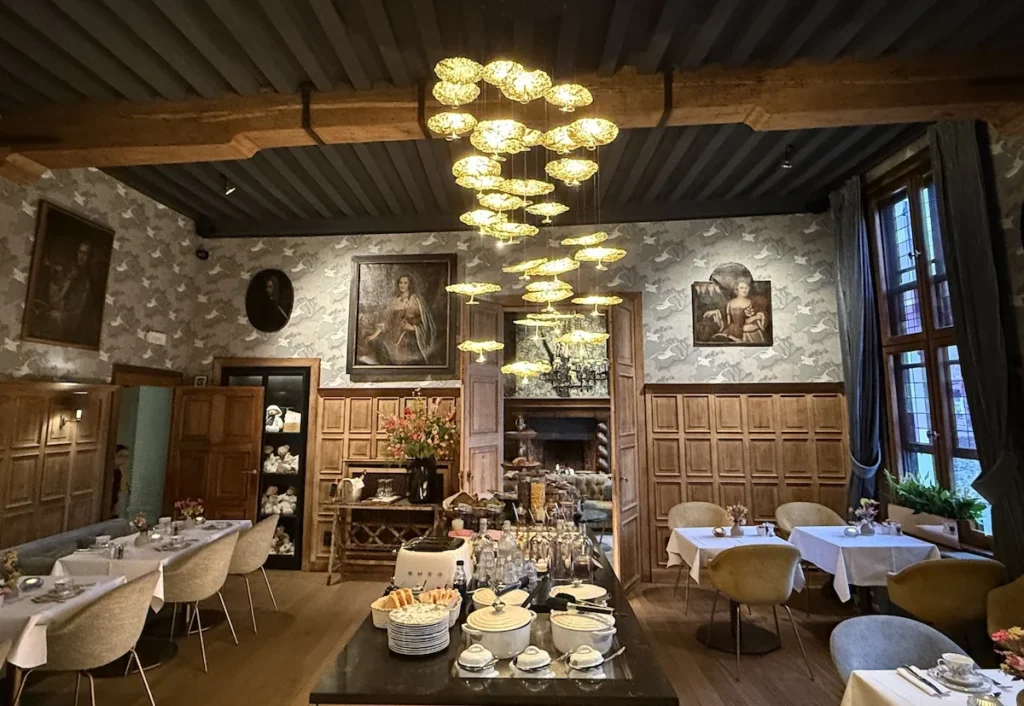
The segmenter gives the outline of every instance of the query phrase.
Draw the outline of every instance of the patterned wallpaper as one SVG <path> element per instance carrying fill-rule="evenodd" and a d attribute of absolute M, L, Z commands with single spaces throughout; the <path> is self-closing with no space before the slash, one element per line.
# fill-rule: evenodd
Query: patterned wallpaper
<path fill-rule="evenodd" d="M 607 226 L 612 245 L 624 245 L 631 253 L 603 274 L 602 286 L 644 293 L 646 381 L 658 383 L 699 382 L 776 382 L 840 381 L 842 377 L 837 329 L 834 272 L 835 253 L 829 215 L 793 215 Z M 190 373 L 209 373 L 214 355 L 321 357 L 324 386 L 349 385 L 345 364 L 351 257 L 360 254 L 458 252 L 460 275 L 476 281 L 499 281 L 509 291 L 522 292 L 523 282 L 500 272 L 501 265 L 549 252 L 543 239 L 507 249 L 496 249 L 493 241 L 469 232 L 420 234 L 220 240 L 207 241 L 211 259 L 199 264 L 192 293 L 195 298 L 194 335 L 188 369 Z M 775 344 L 769 348 L 695 348 L 692 343 L 690 284 L 707 278 L 718 264 L 732 261 L 746 264 L 755 278 L 772 280 Z M 291 276 L 296 293 L 292 319 L 282 331 L 268 335 L 250 327 L 242 305 L 249 277 L 263 268 L 280 268 Z M 557 238 L 588 231 L 578 227 L 552 228 Z M 586 264 L 581 275 L 585 291 L 592 284 L 594 271 Z"/>
<path fill-rule="evenodd" d="M 192 341 L 190 323 L 196 300 L 190 285 L 196 242 L 193 222 L 95 169 L 80 169 L 46 173 L 35 185 L 25 188 L 0 178 L 0 358 L 0 377 L 13 377 L 107 381 L 114 362 L 182 370 L 186 365 Z M 116 231 L 108 282 L 99 352 L 19 341 L 36 223 L 37 205 L 40 197 L 110 226 Z M 167 346 L 147 344 L 143 335 L 150 330 L 168 333 Z"/>
<path fill-rule="evenodd" d="M 1019 336 L 1021 336 L 1020 347 L 1024 352 L 1024 243 L 1021 219 L 1021 209 L 1024 202 L 1024 136 L 1002 137 L 990 128 L 991 148 L 996 175 L 996 183 L 1002 226 L 1004 231 L 1010 277 Z"/>

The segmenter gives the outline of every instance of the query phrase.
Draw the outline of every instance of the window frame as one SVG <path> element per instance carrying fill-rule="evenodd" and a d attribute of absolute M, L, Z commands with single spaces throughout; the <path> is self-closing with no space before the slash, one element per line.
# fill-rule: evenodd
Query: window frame
<path fill-rule="evenodd" d="M 956 346 L 955 326 L 936 327 L 937 313 L 933 301 L 936 284 L 948 279 L 947 268 L 934 278 L 930 277 L 920 192 L 934 182 L 928 152 L 923 150 L 866 185 L 864 196 L 869 245 L 874 275 L 884 372 L 886 420 L 888 430 L 887 465 L 898 478 L 904 475 L 902 451 L 915 451 L 932 454 L 935 460 L 936 482 L 943 488 L 953 489 L 953 458 L 977 458 L 976 450 L 955 447 L 952 389 L 941 354 L 947 346 Z M 912 241 L 915 253 L 916 288 L 922 320 L 921 331 L 894 335 L 890 317 L 890 297 L 906 291 L 906 287 L 889 288 L 882 216 L 883 208 L 905 193 L 909 206 Z M 915 440 L 904 442 L 905 431 L 900 406 L 904 392 L 898 384 L 896 369 L 900 353 L 922 351 L 927 384 L 932 430 L 931 445 L 921 444 Z M 961 543 L 991 548 L 991 538 L 972 525 L 969 534 L 961 537 Z"/>

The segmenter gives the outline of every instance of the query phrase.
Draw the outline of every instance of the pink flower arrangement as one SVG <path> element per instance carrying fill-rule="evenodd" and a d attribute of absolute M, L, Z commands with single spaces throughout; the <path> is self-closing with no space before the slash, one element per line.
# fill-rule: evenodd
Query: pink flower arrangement
<path fill-rule="evenodd" d="M 192 519 L 202 515 L 204 511 L 202 498 L 195 499 L 188 498 L 174 502 L 174 508 L 178 514 L 187 519 Z"/>
<path fill-rule="evenodd" d="M 417 402 L 406 407 L 400 415 L 388 418 L 384 423 L 384 430 L 387 435 L 387 453 L 390 457 L 400 459 L 422 458 L 449 459 L 458 451 L 458 430 L 454 408 L 448 413 L 440 412 L 437 399 L 420 398 Z"/>
<path fill-rule="evenodd" d="M 130 522 L 131 526 L 138 532 L 145 532 L 148 528 L 148 523 L 145 514 L 139 511 Z"/>
<path fill-rule="evenodd" d="M 1008 629 L 997 631 L 990 636 L 999 649 L 995 650 L 1005 658 L 1001 670 L 1016 679 L 1024 679 L 1024 629 L 1017 627 L 1012 627 Z"/>

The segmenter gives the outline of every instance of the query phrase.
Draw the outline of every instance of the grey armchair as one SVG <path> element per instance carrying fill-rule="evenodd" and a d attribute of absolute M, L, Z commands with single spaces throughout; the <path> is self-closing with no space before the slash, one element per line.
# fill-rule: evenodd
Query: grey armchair
<path fill-rule="evenodd" d="M 961 654 L 966 654 L 955 642 L 937 630 L 923 623 L 903 617 L 882 615 L 872 615 L 851 618 L 841 622 L 832 632 L 830 638 L 830 649 L 833 662 L 845 684 L 853 670 L 891 670 L 907 664 L 923 667 L 932 667 L 943 653 L 951 652 Z"/>

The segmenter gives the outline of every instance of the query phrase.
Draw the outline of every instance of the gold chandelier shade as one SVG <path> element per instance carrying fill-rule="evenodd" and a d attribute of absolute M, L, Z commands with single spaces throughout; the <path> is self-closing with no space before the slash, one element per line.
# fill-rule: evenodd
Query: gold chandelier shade
<path fill-rule="evenodd" d="M 560 258 L 562 259 L 549 260 L 542 264 L 534 268 L 527 270 L 525 274 L 538 277 L 553 277 L 575 270 L 579 268 L 579 262 L 570 258 Z"/>
<path fill-rule="evenodd" d="M 501 171 L 501 164 L 497 161 L 482 155 L 471 155 L 460 159 L 455 162 L 452 167 L 452 173 L 457 178 L 472 176 L 499 176 Z"/>
<path fill-rule="evenodd" d="M 563 239 L 560 243 L 563 246 L 575 246 L 588 247 L 598 245 L 608 240 L 609 235 L 605 232 L 601 231 L 592 234 Z"/>
<path fill-rule="evenodd" d="M 574 254 L 574 259 L 581 261 L 597 262 L 596 269 L 601 270 L 606 270 L 604 263 L 616 261 L 623 258 L 627 253 L 624 249 L 598 246 L 599 247 L 589 247 L 581 249 Z"/>
<path fill-rule="evenodd" d="M 532 318 L 525 319 L 514 320 L 514 324 L 536 329 L 545 328 L 557 328 L 559 325 L 555 320 L 547 320 Z"/>
<path fill-rule="evenodd" d="M 623 299 L 616 295 L 589 295 L 572 299 L 572 303 L 584 306 L 614 306 L 622 303 Z"/>
<path fill-rule="evenodd" d="M 495 155 L 502 153 L 509 154 L 516 154 L 529 148 L 518 138 L 498 138 L 492 135 L 483 134 L 478 131 L 474 131 L 470 137 L 470 143 L 476 148 L 482 152 Z"/>
<path fill-rule="evenodd" d="M 476 296 L 493 293 L 501 291 L 500 285 L 491 283 L 475 282 L 465 282 L 445 286 L 447 292 L 469 297 L 467 304 L 472 305 L 479 304 L 475 299 Z"/>
<path fill-rule="evenodd" d="M 518 361 L 501 366 L 501 374 L 512 375 L 523 378 L 532 377 L 552 372 L 550 364 L 540 361 Z"/>
<path fill-rule="evenodd" d="M 551 280 L 544 280 L 532 282 L 525 287 L 528 292 L 539 292 L 572 290 L 572 286 L 567 282 L 556 278 Z"/>
<path fill-rule="evenodd" d="M 567 186 L 574 187 L 596 174 L 598 170 L 598 164 L 592 160 L 586 159 L 565 158 L 548 162 L 544 168 L 547 174 L 564 182 Z"/>
<path fill-rule="evenodd" d="M 440 81 L 435 83 L 432 90 L 432 94 L 437 101 L 444 105 L 455 108 L 465 105 L 475 100 L 480 95 L 480 88 L 474 83 L 454 83 L 446 81 Z"/>
<path fill-rule="evenodd" d="M 427 121 L 427 126 L 431 131 L 445 136 L 447 141 L 452 141 L 473 130 L 477 124 L 476 118 L 468 113 L 452 112 L 444 112 L 431 116 Z"/>
<path fill-rule="evenodd" d="M 505 215 L 488 209 L 480 208 L 464 213 L 460 217 L 460 221 L 465 224 L 474 227 L 480 228 L 504 222 L 507 219 Z"/>
<path fill-rule="evenodd" d="M 552 201 L 547 201 L 527 206 L 525 210 L 530 214 L 544 217 L 542 223 L 548 224 L 552 222 L 552 217 L 560 215 L 568 211 L 569 207 L 563 204 Z"/>
<path fill-rule="evenodd" d="M 479 341 L 467 340 L 457 345 L 458 349 L 465 352 L 470 352 L 479 354 L 475 361 L 482 363 L 486 361 L 484 353 L 504 349 L 504 344 L 495 340 Z"/>
<path fill-rule="evenodd" d="M 525 70 L 523 66 L 517 62 L 508 60 L 496 60 L 486 64 L 483 68 L 482 77 L 484 81 L 492 85 L 500 88 L 510 77 L 522 72 Z"/>
<path fill-rule="evenodd" d="M 567 126 L 560 126 L 551 129 L 544 133 L 541 140 L 541 144 L 549 150 L 561 154 L 566 154 L 582 146 L 574 140 L 569 133 Z"/>
<path fill-rule="evenodd" d="M 554 191 L 554 185 L 549 182 L 533 179 L 522 179 L 514 178 L 505 180 L 499 190 L 503 192 L 525 197 L 545 195 Z"/>
<path fill-rule="evenodd" d="M 604 344 L 610 337 L 609 333 L 587 331 L 582 329 L 574 329 L 574 330 L 566 332 L 555 338 L 555 342 L 566 345 L 581 344 L 595 345 Z"/>
<path fill-rule="evenodd" d="M 544 134 L 542 131 L 528 128 L 522 138 L 523 143 L 528 147 L 532 147 L 541 144 Z"/>
<path fill-rule="evenodd" d="M 542 265 L 548 261 L 548 258 L 538 258 L 524 261 L 503 267 L 502 271 L 506 273 L 522 275 L 521 279 L 528 279 L 531 277 L 525 273 L 531 269 Z"/>
<path fill-rule="evenodd" d="M 523 207 L 526 203 L 523 198 L 511 194 L 500 192 L 490 192 L 478 195 L 478 202 L 485 208 L 494 211 L 500 212 L 514 210 Z"/>
<path fill-rule="evenodd" d="M 464 188 L 480 191 L 498 189 L 502 186 L 505 180 L 502 176 L 485 175 L 483 176 L 468 176 L 456 178 L 456 184 Z"/>
<path fill-rule="evenodd" d="M 532 303 L 549 303 L 563 301 L 573 296 L 573 292 L 570 288 L 544 292 L 528 292 L 522 295 L 523 300 Z"/>
<path fill-rule="evenodd" d="M 602 118 L 582 118 L 575 121 L 568 126 L 568 133 L 576 143 L 589 149 L 594 149 L 599 146 L 607 145 L 617 137 L 619 129 L 613 122 Z"/>
<path fill-rule="evenodd" d="M 434 67 L 434 72 L 440 80 L 458 84 L 472 84 L 477 82 L 483 77 L 483 66 L 477 62 L 463 57 L 452 57 L 440 60 Z"/>
<path fill-rule="evenodd" d="M 505 97 L 518 102 L 527 103 L 535 99 L 543 97 L 552 85 L 550 76 L 542 70 L 528 71 L 524 70 L 509 76 L 499 87 Z"/>
<path fill-rule="evenodd" d="M 534 320 L 551 322 L 575 319 L 583 319 L 584 315 L 573 312 L 561 312 L 552 310 L 538 313 L 531 313 L 527 314 L 528 319 Z"/>
<path fill-rule="evenodd" d="M 502 222 L 484 226 L 481 232 L 487 235 L 501 239 L 511 239 L 523 237 L 531 237 L 537 235 L 539 231 L 537 227 L 530 224 L 523 223 Z"/>
<path fill-rule="evenodd" d="M 578 84 L 568 83 L 554 85 L 545 93 L 544 97 L 550 103 L 560 108 L 564 112 L 573 112 L 576 108 L 590 105 L 594 99 L 591 93 L 586 87 Z"/>

